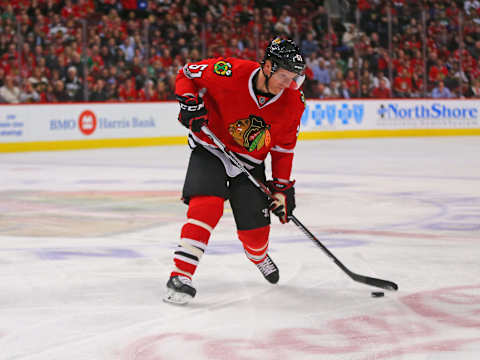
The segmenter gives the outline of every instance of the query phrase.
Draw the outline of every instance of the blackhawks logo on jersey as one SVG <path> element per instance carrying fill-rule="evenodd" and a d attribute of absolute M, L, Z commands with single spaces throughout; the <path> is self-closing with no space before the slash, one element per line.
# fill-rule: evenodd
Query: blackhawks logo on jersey
<path fill-rule="evenodd" d="M 231 71 L 232 66 L 230 63 L 222 60 L 220 60 L 214 64 L 214 68 L 213 69 L 214 73 L 221 76 L 225 76 L 230 77 L 232 74 L 232 69 Z"/>
<path fill-rule="evenodd" d="M 244 147 L 250 152 L 255 150 L 259 150 L 264 146 L 268 146 L 271 141 L 271 136 L 269 131 L 270 127 L 262 118 L 254 115 L 249 115 L 249 118 L 237 120 L 235 123 L 229 125 L 229 132 L 235 142 Z"/>

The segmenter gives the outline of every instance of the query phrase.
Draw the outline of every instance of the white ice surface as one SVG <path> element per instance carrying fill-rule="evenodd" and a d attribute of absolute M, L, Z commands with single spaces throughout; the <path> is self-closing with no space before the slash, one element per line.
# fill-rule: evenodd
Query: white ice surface
<path fill-rule="evenodd" d="M 471 360 L 480 358 L 480 137 L 429 138 L 371 139 L 299 142 L 294 165 L 298 206 L 295 214 L 347 267 L 358 273 L 397 281 L 400 291 L 386 292 L 383 298 L 369 297 L 374 289 L 352 281 L 293 224 L 281 225 L 273 221 L 270 252 L 280 269 L 280 282 L 275 287 L 267 283 L 244 255 L 235 234 L 234 220 L 228 206 L 193 280 L 198 292 L 193 302 L 183 308 L 161 302 L 172 261 L 172 255 L 187 208 L 179 201 L 189 150 L 184 146 L 11 154 L 0 154 L 0 359 L 17 360 L 141 360 L 186 359 L 271 360 L 275 359 L 408 360 Z"/>

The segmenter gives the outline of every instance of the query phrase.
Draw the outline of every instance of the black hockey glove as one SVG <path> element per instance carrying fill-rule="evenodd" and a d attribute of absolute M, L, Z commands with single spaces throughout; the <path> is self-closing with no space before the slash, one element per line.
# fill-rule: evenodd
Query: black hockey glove
<path fill-rule="evenodd" d="M 296 206 L 295 201 L 295 191 L 294 187 L 295 181 L 291 181 L 287 183 L 282 183 L 275 179 L 266 183 L 268 187 L 272 193 L 272 195 L 275 199 L 270 202 L 269 207 L 274 214 L 279 217 L 281 223 L 285 224 L 289 221 L 289 217 L 292 213 Z"/>
<path fill-rule="evenodd" d="M 184 126 L 190 129 L 194 132 L 199 132 L 202 126 L 208 123 L 207 111 L 204 106 L 204 103 L 201 97 L 189 94 L 181 96 L 177 95 L 176 97 L 180 104 L 180 111 L 178 119 Z"/>

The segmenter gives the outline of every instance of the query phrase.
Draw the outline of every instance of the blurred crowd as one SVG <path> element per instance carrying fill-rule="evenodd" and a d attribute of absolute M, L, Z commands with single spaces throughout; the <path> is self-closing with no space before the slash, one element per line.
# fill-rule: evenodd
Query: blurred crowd
<path fill-rule="evenodd" d="M 0 102 L 7 103 L 107 101 L 149 101 L 172 100 L 176 73 L 185 63 L 199 60 L 204 57 L 232 56 L 261 61 L 266 44 L 276 35 L 295 38 L 307 60 L 307 79 L 303 87 L 307 98 L 415 98 L 422 97 L 445 98 L 480 98 L 480 0 L 381 0 L 335 1 L 339 8 L 328 10 L 327 1 L 309 0 L 89 0 L 0 0 Z"/>

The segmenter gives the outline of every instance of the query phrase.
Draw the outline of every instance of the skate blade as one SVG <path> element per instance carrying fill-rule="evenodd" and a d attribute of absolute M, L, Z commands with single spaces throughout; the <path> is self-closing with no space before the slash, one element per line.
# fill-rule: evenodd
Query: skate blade
<path fill-rule="evenodd" d="M 170 303 L 178 305 L 184 305 L 188 303 L 193 297 L 188 294 L 178 292 L 172 289 L 167 289 L 167 293 L 163 299 L 164 302 Z"/>

